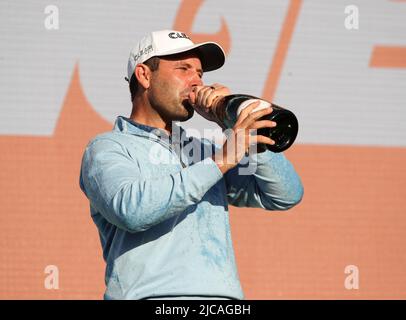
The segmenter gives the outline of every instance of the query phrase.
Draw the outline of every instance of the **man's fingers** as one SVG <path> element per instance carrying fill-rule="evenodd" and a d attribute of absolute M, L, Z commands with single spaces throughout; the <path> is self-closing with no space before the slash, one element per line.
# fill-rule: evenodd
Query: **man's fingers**
<path fill-rule="evenodd" d="M 214 93 L 223 95 L 227 95 L 231 94 L 230 89 L 222 84 L 215 83 L 209 86 L 213 89 Z"/>
<path fill-rule="evenodd" d="M 267 107 L 269 108 L 262 109 L 258 111 L 252 112 L 245 117 L 239 125 L 240 127 L 247 128 L 251 126 L 256 120 L 268 114 L 272 113 L 273 109 L 271 107 Z"/>
<path fill-rule="evenodd" d="M 190 104 L 193 106 L 196 104 L 196 99 L 197 99 L 195 91 L 193 91 L 193 90 L 189 92 L 189 96 L 188 96 Z"/>
<path fill-rule="evenodd" d="M 216 98 L 230 94 L 230 90 L 226 87 L 220 84 L 215 83 L 210 86 L 201 86 L 195 87 L 196 100 L 196 104 L 207 111 L 211 108 L 213 103 Z"/>
<path fill-rule="evenodd" d="M 238 117 L 237 122 L 236 120 L 236 125 L 238 125 L 243 122 L 246 118 L 255 108 L 259 106 L 260 102 L 259 100 L 250 104 L 244 109 L 241 112 Z"/>
<path fill-rule="evenodd" d="M 217 83 L 213 83 L 209 88 L 212 89 L 208 91 L 206 97 L 205 95 L 205 99 L 204 104 L 205 102 L 206 106 L 211 107 L 215 99 L 220 96 L 225 96 L 229 94 L 230 94 L 230 92 L 229 88 Z"/>
<path fill-rule="evenodd" d="M 205 88 L 202 86 L 193 86 L 189 93 L 189 99 L 190 103 L 194 106 L 198 104 L 198 97 L 199 91 L 203 88 Z"/>
<path fill-rule="evenodd" d="M 206 111 L 210 106 L 208 99 L 211 94 L 215 91 L 215 88 L 210 86 L 205 86 L 196 89 L 197 95 L 197 103 L 200 107 L 205 109 Z"/>
<path fill-rule="evenodd" d="M 271 128 L 276 127 L 277 123 L 273 121 L 267 120 L 258 120 L 260 121 L 255 121 L 251 126 L 250 124 L 249 129 L 254 129 L 267 128 L 265 127 Z"/>
<path fill-rule="evenodd" d="M 225 86 L 221 84 L 217 83 L 214 83 L 209 86 L 212 87 L 216 89 L 221 88 L 225 88 Z"/>
<path fill-rule="evenodd" d="M 250 144 L 257 144 L 261 143 L 265 144 L 274 145 L 275 143 L 275 141 L 268 137 L 261 135 L 251 135 L 249 139 L 250 140 Z"/>
<path fill-rule="evenodd" d="M 263 135 L 260 135 L 256 134 L 256 130 L 254 129 L 236 129 L 235 131 L 234 144 L 235 142 L 237 146 L 245 146 L 245 148 L 248 148 L 248 145 L 262 143 L 268 144 L 272 145 L 275 144 L 275 141 L 268 137 Z"/>
<path fill-rule="evenodd" d="M 207 98 L 206 102 L 208 106 L 212 107 L 213 103 L 218 97 L 222 97 L 227 95 L 228 89 L 229 88 L 221 87 L 220 88 L 212 90 L 207 97 Z"/>

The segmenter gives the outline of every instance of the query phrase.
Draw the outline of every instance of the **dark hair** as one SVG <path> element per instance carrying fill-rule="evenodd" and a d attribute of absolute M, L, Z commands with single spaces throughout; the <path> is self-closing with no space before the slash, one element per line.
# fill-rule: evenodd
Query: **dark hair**
<path fill-rule="evenodd" d="M 139 85 L 139 83 L 134 73 L 133 73 L 130 80 L 129 81 L 129 87 L 131 95 L 131 101 L 133 101 L 138 89 Z M 144 64 L 148 66 L 151 71 L 155 71 L 158 69 L 160 60 L 159 57 L 151 57 L 142 64 Z"/>

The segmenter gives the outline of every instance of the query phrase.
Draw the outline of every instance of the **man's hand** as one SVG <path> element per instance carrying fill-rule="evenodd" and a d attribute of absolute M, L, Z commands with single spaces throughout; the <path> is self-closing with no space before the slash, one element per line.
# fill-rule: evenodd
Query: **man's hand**
<path fill-rule="evenodd" d="M 210 86 L 195 86 L 189 94 L 189 102 L 198 113 L 209 121 L 213 121 L 217 123 L 221 126 L 218 120 L 213 111 L 213 107 L 215 106 L 215 101 L 224 96 L 231 94 L 230 90 L 226 87 L 220 84 L 216 83 Z"/>
<path fill-rule="evenodd" d="M 272 112 L 272 107 L 267 108 L 252 112 L 259 104 L 261 102 L 257 101 L 247 106 L 239 115 L 236 123 L 232 129 L 227 129 L 228 136 L 226 141 L 220 151 L 212 157 L 223 174 L 238 164 L 242 159 L 248 150 L 250 145 L 261 143 L 272 145 L 276 143 L 273 140 L 265 136 L 253 134 L 256 129 L 269 127 L 270 128 L 277 126 L 275 122 L 268 120 L 257 120 L 260 118 Z"/>

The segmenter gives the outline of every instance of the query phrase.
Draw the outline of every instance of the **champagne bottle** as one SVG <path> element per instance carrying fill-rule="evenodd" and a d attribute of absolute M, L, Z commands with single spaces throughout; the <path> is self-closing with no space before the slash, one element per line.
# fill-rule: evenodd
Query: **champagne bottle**
<path fill-rule="evenodd" d="M 267 101 L 254 96 L 242 94 L 234 94 L 223 97 L 216 102 L 213 110 L 216 116 L 224 128 L 231 128 L 234 126 L 241 111 L 249 105 L 259 100 L 260 104 L 252 112 L 257 111 L 272 106 L 273 110 L 271 114 L 266 115 L 257 120 L 270 120 L 276 122 L 276 127 L 270 128 L 261 128 L 257 130 L 257 134 L 266 136 L 275 141 L 275 145 L 261 144 L 257 145 L 258 152 L 262 152 L 267 149 L 273 152 L 282 152 L 289 148 L 295 140 L 298 132 L 298 122 L 296 116 L 290 111 Z"/>

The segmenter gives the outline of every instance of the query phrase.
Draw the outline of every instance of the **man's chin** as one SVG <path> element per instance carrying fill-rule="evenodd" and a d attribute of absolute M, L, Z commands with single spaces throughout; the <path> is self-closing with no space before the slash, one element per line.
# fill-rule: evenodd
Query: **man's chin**
<path fill-rule="evenodd" d="M 185 114 L 179 117 L 180 119 L 177 121 L 186 121 L 193 117 L 195 111 L 193 107 L 186 101 L 182 104 L 184 106 Z"/>

